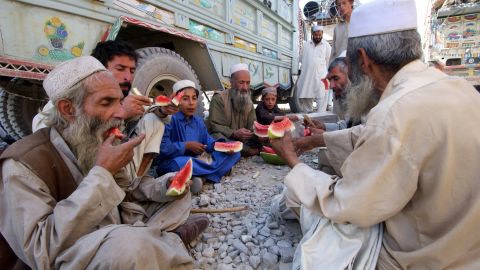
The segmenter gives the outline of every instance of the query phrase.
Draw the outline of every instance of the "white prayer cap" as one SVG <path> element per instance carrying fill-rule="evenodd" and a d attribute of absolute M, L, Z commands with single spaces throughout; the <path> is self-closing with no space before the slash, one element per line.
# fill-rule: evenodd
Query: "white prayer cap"
<path fill-rule="evenodd" d="M 247 64 L 243 63 L 239 63 L 237 64 L 236 64 L 232 66 L 231 66 L 230 70 L 230 74 L 232 75 L 237 72 L 240 71 L 249 71 L 248 66 Z"/>
<path fill-rule="evenodd" d="M 65 92 L 84 79 L 97 72 L 106 70 L 106 68 L 95 58 L 91 56 L 82 56 L 62 63 L 55 67 L 47 76 L 43 82 L 43 86 L 49 98 L 53 101 L 55 101 L 62 96 Z"/>
<path fill-rule="evenodd" d="M 324 30 L 323 26 L 319 25 L 314 25 L 312 28 L 312 32 L 323 31 L 324 31 Z"/>
<path fill-rule="evenodd" d="M 409 30 L 417 29 L 417 19 L 416 4 L 415 0 L 373 0 L 366 3 L 353 10 L 349 26 L 349 38 L 367 36 Z"/>
<path fill-rule="evenodd" d="M 196 90 L 197 90 L 194 82 L 189 80 L 183 80 L 176 82 L 173 86 L 173 90 L 175 93 L 185 88 L 192 88 Z"/>
<path fill-rule="evenodd" d="M 341 52 L 337 58 L 342 57 L 346 57 L 346 50 L 345 50 Z"/>

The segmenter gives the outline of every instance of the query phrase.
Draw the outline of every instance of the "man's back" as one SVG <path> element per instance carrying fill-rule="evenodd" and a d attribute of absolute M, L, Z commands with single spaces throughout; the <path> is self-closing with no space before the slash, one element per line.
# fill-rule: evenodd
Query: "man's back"
<path fill-rule="evenodd" d="M 383 154 L 383 162 L 372 167 L 372 163 L 364 165 L 371 168 L 368 173 L 378 180 L 384 179 L 389 188 L 379 187 L 378 192 L 385 192 L 384 201 L 376 201 L 376 211 L 381 212 L 383 207 L 389 208 L 398 207 L 399 212 L 393 216 L 385 216 L 386 232 L 384 236 L 384 246 L 379 262 L 379 269 L 394 269 L 393 260 L 401 264 L 401 268 L 456 269 L 480 269 L 480 237 L 475 230 L 480 220 L 480 168 L 477 163 L 480 158 L 480 127 L 477 120 L 480 115 L 480 97 L 468 83 L 463 80 L 448 77 L 432 69 L 426 69 L 425 65 L 417 61 L 406 66 L 392 79 L 384 92 L 379 105 L 372 110 L 368 117 L 366 131 L 359 139 L 356 148 L 367 147 L 369 139 L 376 136 L 387 137 L 382 140 L 376 140 L 376 149 L 386 148 L 390 150 L 374 150 L 369 152 L 375 161 L 375 155 Z M 367 163 L 372 159 L 364 158 Z"/>

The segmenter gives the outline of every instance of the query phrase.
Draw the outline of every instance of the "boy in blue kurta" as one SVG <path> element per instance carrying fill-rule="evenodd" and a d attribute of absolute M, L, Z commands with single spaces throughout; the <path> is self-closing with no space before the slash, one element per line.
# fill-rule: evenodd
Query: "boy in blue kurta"
<path fill-rule="evenodd" d="M 160 153 L 156 160 L 158 174 L 162 175 L 169 172 L 177 171 L 184 166 L 189 159 L 192 158 L 193 164 L 193 176 L 203 177 L 210 181 L 218 183 L 221 179 L 240 159 L 240 153 L 227 154 L 213 150 L 215 141 L 222 141 L 222 139 L 216 140 L 209 135 L 206 127 L 203 121 L 199 116 L 195 115 L 197 105 L 198 91 L 192 81 L 187 80 L 183 80 L 174 84 L 173 91 L 177 93 L 183 91 L 184 94 L 180 102 L 180 111 L 172 116 L 170 124 L 166 125 L 165 130 L 160 149 Z"/>

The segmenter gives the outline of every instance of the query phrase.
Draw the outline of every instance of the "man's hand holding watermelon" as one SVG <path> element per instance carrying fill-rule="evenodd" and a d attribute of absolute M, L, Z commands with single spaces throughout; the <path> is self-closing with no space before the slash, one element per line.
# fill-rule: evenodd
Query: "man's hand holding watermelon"
<path fill-rule="evenodd" d="M 282 158 L 287 164 L 288 166 L 292 168 L 299 163 L 300 163 L 300 161 L 296 153 L 294 145 L 292 139 L 291 133 L 290 131 L 286 131 L 283 137 L 275 139 L 270 140 L 272 148 L 274 149 L 276 154 Z"/>

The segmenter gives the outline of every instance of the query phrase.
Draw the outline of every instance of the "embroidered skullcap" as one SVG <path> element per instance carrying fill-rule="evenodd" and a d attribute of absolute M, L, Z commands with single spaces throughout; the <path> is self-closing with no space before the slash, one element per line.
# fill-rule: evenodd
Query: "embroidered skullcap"
<path fill-rule="evenodd" d="M 243 63 L 239 63 L 237 64 L 236 64 L 232 66 L 231 66 L 230 70 L 230 74 L 232 75 L 237 72 L 240 71 L 249 71 L 248 66 L 247 64 Z"/>
<path fill-rule="evenodd" d="M 324 30 L 323 26 L 319 25 L 314 25 L 312 28 L 312 32 L 323 31 L 324 31 Z"/>
<path fill-rule="evenodd" d="M 100 71 L 105 71 L 106 69 L 97 59 L 91 56 L 82 56 L 62 63 L 55 67 L 47 76 L 43 82 L 43 86 L 49 98 L 54 101 L 61 97 L 70 89 L 78 83 L 93 74 Z"/>
<path fill-rule="evenodd" d="M 175 93 L 185 88 L 195 88 L 193 89 L 197 90 L 194 82 L 189 80 L 183 80 L 176 82 L 173 86 L 173 90 Z"/>
<path fill-rule="evenodd" d="M 271 93 L 275 95 L 277 95 L 277 91 L 276 87 L 267 87 L 263 89 L 261 95 L 262 93 L 262 97 L 266 95 L 267 94 Z"/>
<path fill-rule="evenodd" d="M 417 17 L 416 4 L 415 0 L 373 0 L 366 3 L 353 10 L 349 26 L 349 38 L 389 33 L 417 29 Z"/>

